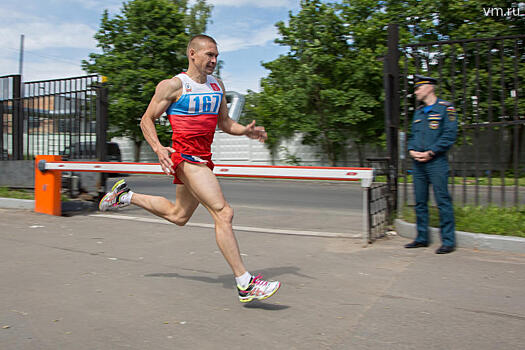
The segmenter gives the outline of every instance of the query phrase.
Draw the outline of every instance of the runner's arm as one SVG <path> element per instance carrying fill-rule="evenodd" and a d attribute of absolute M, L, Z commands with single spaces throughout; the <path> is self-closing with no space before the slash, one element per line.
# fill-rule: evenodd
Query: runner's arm
<path fill-rule="evenodd" d="M 159 83 L 156 88 L 155 93 L 150 102 L 146 111 L 141 118 L 140 126 L 146 140 L 150 146 L 157 155 L 162 168 L 165 173 L 169 175 L 174 172 L 172 168 L 173 164 L 169 154 L 175 151 L 170 147 L 164 147 L 159 141 L 154 122 L 157 119 L 165 112 L 171 103 L 179 97 L 182 87 L 182 82 L 177 78 L 174 79 L 164 80 Z"/>

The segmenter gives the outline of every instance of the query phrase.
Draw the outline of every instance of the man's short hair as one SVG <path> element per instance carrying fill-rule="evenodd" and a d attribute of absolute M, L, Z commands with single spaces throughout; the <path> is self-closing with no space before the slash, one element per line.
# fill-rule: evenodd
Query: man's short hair
<path fill-rule="evenodd" d="M 189 40 L 187 47 L 187 51 L 188 55 L 189 53 L 190 48 L 194 48 L 194 44 L 196 41 L 200 41 L 202 40 L 211 42 L 217 45 L 217 42 L 211 37 L 207 35 L 203 34 L 199 34 L 194 36 Z"/>

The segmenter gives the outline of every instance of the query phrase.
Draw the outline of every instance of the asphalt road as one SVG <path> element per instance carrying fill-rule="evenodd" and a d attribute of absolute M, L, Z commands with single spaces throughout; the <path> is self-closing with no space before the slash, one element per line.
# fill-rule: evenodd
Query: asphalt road
<path fill-rule="evenodd" d="M 460 249 L 449 255 L 434 255 L 435 247 L 410 250 L 401 247 L 409 240 L 398 237 L 382 239 L 364 249 L 357 239 L 308 237 L 241 231 L 237 232 L 243 258 L 250 271 L 284 283 L 278 293 L 266 301 L 241 304 L 237 298 L 232 274 L 216 246 L 213 229 L 205 227 L 180 227 L 163 223 L 138 221 L 88 215 L 57 217 L 34 213 L 28 210 L 0 210 L 0 350 L 75 350 L 254 349 L 417 350 L 466 349 L 471 350 L 521 349 L 525 341 L 525 255 Z M 287 214 L 302 217 L 291 226 L 310 225 L 316 220 L 326 227 L 328 218 L 308 207 L 295 211 L 291 207 Z M 269 224 L 280 226 L 291 225 L 285 216 L 274 216 Z M 261 210 L 251 213 L 242 209 L 244 220 L 256 220 Z M 131 211 L 122 210 L 115 215 L 130 215 Z M 313 218 L 305 218 L 306 210 Z"/>
<path fill-rule="evenodd" d="M 354 234 L 360 234 L 362 230 L 362 210 L 363 190 L 358 182 L 289 181 L 277 180 L 251 180 L 219 178 L 225 197 L 235 211 L 234 225 L 278 229 L 334 232 Z M 136 192 L 163 196 L 171 200 L 175 200 L 175 186 L 171 182 L 171 178 L 166 176 L 134 176 L 125 177 L 132 190 Z M 212 219 L 204 208 L 200 205 L 189 223 L 198 223 L 213 224 Z M 118 212 L 127 215 L 152 217 L 152 215 L 139 208 L 127 207 Z M 119 179 L 113 178 L 108 180 L 108 189 Z"/>
<path fill-rule="evenodd" d="M 226 198 L 233 205 L 255 205 L 267 208 L 291 206 L 302 209 L 317 209 L 321 207 L 330 210 L 344 211 L 349 210 L 361 210 L 362 191 L 359 182 L 347 182 L 275 180 L 218 178 Z M 134 190 L 150 194 L 163 195 L 169 198 L 175 198 L 175 185 L 172 184 L 171 177 L 165 176 L 134 176 L 124 178 Z M 119 179 L 108 179 L 108 187 Z"/>

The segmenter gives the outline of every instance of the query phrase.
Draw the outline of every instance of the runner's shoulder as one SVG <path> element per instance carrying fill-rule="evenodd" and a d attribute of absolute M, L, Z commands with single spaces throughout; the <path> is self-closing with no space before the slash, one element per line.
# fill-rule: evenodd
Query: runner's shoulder
<path fill-rule="evenodd" d="M 156 94 L 170 98 L 175 99 L 181 96 L 182 88 L 182 81 L 176 77 L 171 78 L 163 80 L 157 85 L 156 90 Z"/>

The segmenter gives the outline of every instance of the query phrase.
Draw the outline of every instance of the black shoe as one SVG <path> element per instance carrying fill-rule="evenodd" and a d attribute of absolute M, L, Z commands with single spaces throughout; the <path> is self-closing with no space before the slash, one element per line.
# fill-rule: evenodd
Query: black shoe
<path fill-rule="evenodd" d="M 455 249 L 455 247 L 451 246 L 447 246 L 443 245 L 438 249 L 437 249 L 435 253 L 438 254 L 445 254 L 453 252 Z"/>
<path fill-rule="evenodd" d="M 428 244 L 426 243 L 422 243 L 414 241 L 410 243 L 409 243 L 404 246 L 406 248 L 413 248 L 428 247 Z"/>

